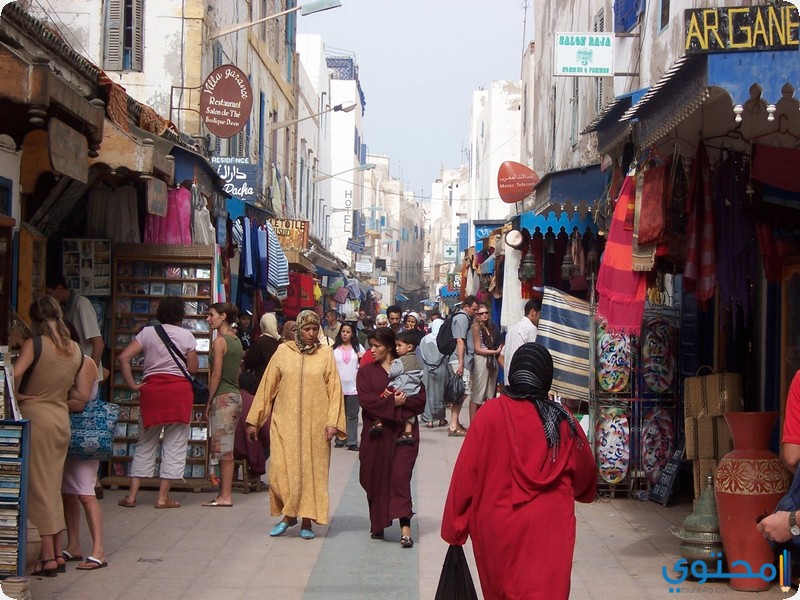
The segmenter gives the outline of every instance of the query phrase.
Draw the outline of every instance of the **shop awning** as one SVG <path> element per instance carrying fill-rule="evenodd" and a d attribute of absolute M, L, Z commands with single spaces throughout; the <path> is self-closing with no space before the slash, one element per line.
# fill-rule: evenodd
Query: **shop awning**
<path fill-rule="evenodd" d="M 632 123 L 619 121 L 623 114 L 644 95 L 649 88 L 644 88 L 619 96 L 604 108 L 592 122 L 580 134 L 585 135 L 592 132 L 596 132 L 597 138 L 598 152 L 602 153 L 614 147 L 630 134 L 632 127 Z"/>
<path fill-rule="evenodd" d="M 440 286 L 439 292 L 439 296 L 443 298 L 451 298 L 455 297 L 459 295 L 459 290 L 449 290 L 447 284 Z"/>
<path fill-rule="evenodd" d="M 409 300 L 409 298 L 402 293 L 398 292 L 395 296 L 395 299 L 398 301 L 404 302 Z"/>
<path fill-rule="evenodd" d="M 602 198 L 605 188 L 605 177 L 600 169 L 600 164 L 547 173 L 542 178 L 536 189 L 535 204 L 535 214 L 544 214 L 554 211 L 559 214 L 566 204 L 571 204 L 573 208 L 583 203 L 590 207 Z"/>

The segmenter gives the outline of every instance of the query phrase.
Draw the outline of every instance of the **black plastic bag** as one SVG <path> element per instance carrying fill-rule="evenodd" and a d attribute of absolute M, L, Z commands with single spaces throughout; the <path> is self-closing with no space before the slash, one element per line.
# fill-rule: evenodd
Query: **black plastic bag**
<path fill-rule="evenodd" d="M 465 386 L 462 377 L 452 372 L 445 385 L 444 394 L 444 403 L 449 404 L 459 405 L 463 403 L 465 392 Z"/>
<path fill-rule="evenodd" d="M 463 548 L 459 545 L 450 545 L 445 558 L 434 600 L 479 600 L 477 595 Z"/>

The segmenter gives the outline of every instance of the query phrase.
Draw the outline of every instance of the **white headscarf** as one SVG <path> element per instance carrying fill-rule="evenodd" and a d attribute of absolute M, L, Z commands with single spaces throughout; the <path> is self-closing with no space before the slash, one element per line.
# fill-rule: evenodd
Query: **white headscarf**
<path fill-rule="evenodd" d="M 280 340 L 281 337 L 278 331 L 277 320 L 276 314 L 269 311 L 268 313 L 264 313 L 260 320 L 260 326 L 262 333 L 271 337 L 276 340 Z"/>

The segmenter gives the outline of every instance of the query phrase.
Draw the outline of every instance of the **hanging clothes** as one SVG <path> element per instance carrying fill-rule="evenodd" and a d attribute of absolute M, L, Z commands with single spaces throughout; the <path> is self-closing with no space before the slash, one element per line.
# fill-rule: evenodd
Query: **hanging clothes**
<path fill-rule="evenodd" d="M 136 190 L 130 186 L 123 186 L 115 189 L 103 183 L 99 183 L 90 191 L 87 219 L 87 236 L 94 238 L 109 238 L 113 244 L 141 242 Z"/>
<path fill-rule="evenodd" d="M 145 228 L 145 243 L 154 243 L 178 245 L 192 243 L 191 230 L 191 216 L 192 212 L 191 201 L 191 192 L 183 187 L 179 187 L 168 192 L 168 209 L 166 218 L 148 213 Z"/>
<path fill-rule="evenodd" d="M 267 232 L 266 227 L 260 225 L 257 229 L 258 251 L 258 268 L 257 287 L 260 289 L 267 289 L 268 285 L 268 266 L 267 243 Z"/>
<path fill-rule="evenodd" d="M 687 260 L 684 269 L 686 291 L 694 292 L 701 308 L 705 309 L 714 295 L 716 283 L 714 222 L 713 218 L 710 179 L 710 164 L 704 144 L 700 141 L 693 163 L 688 204 L 691 209 L 687 234 L 688 242 Z"/>
<path fill-rule="evenodd" d="M 281 246 L 279 238 L 270 222 L 266 221 L 268 252 L 268 266 L 267 289 L 273 296 L 280 297 L 284 295 L 289 284 L 288 273 L 288 261 Z"/>

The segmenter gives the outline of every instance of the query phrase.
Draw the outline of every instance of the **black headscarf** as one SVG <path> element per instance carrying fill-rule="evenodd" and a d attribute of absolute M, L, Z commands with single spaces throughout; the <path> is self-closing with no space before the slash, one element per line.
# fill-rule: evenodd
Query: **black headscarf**
<path fill-rule="evenodd" d="M 575 423 L 570 413 L 561 405 L 549 399 L 547 395 L 551 387 L 554 367 L 552 357 L 547 349 L 537 343 L 525 343 L 513 355 L 509 370 L 509 384 L 505 388 L 505 394 L 513 399 L 529 401 L 534 404 L 543 424 L 548 447 L 553 449 L 554 457 L 560 442 L 560 425 L 562 421 L 568 421 L 571 437 L 577 433 Z"/>

